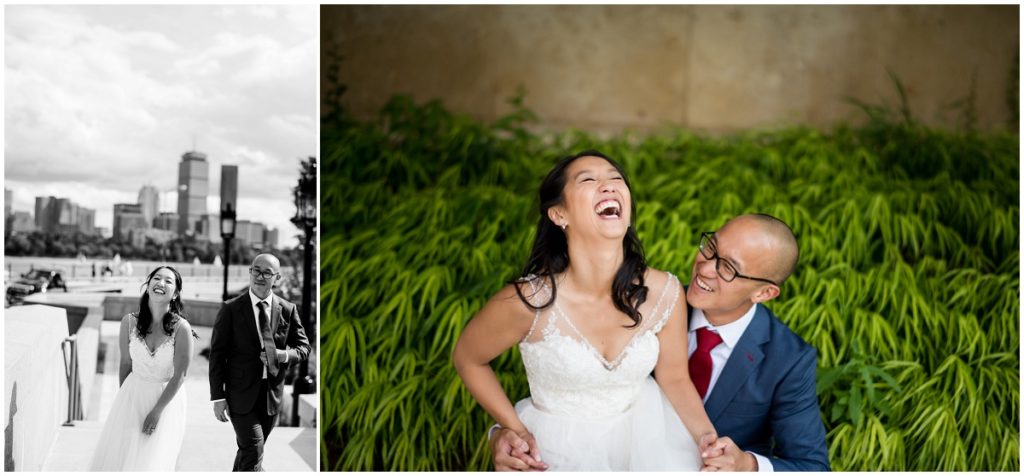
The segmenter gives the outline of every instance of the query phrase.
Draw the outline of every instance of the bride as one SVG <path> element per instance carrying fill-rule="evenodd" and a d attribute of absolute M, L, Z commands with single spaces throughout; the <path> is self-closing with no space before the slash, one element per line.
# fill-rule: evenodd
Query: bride
<path fill-rule="evenodd" d="M 89 467 L 90 471 L 173 471 L 184 438 L 186 415 L 186 395 L 182 388 L 192 357 L 194 332 L 183 316 L 183 307 L 180 296 L 182 283 L 180 274 L 171 266 L 160 266 L 149 274 L 138 312 L 128 314 L 122 319 L 119 337 L 120 359 L 120 386 L 98 441 L 98 445 Z"/>
<path fill-rule="evenodd" d="M 588 151 L 561 159 L 540 186 L 540 218 L 531 253 L 522 278 L 502 288 L 467 325 L 454 349 L 453 362 L 468 390 L 505 431 L 511 430 L 530 445 L 530 456 L 555 470 L 700 470 L 700 453 L 718 438 L 687 372 L 687 304 L 676 276 L 646 267 L 639 239 L 631 225 L 635 211 L 629 183 L 619 165 L 599 152 Z M 488 363 L 518 342 L 532 395 L 513 406 Z"/>

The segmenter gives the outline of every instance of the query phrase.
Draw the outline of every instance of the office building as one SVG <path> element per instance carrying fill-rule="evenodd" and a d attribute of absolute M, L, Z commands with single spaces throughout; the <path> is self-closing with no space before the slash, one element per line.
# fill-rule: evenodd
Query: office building
<path fill-rule="evenodd" d="M 182 155 L 182 159 L 179 165 L 178 192 L 178 205 L 177 209 L 179 217 L 178 230 L 179 235 L 194 235 L 197 227 L 203 215 L 207 213 L 206 200 L 208 194 L 209 168 L 206 154 L 194 151 L 190 151 Z"/>
<path fill-rule="evenodd" d="M 159 192 L 157 188 L 151 185 L 146 185 L 141 188 L 138 195 L 138 203 L 142 208 L 142 212 L 147 224 L 147 227 L 152 227 L 159 211 Z"/>
<path fill-rule="evenodd" d="M 153 225 L 155 229 L 174 231 L 176 234 L 178 231 L 179 215 L 174 212 L 160 212 L 154 220 Z"/>
<path fill-rule="evenodd" d="M 221 198 L 220 211 L 224 210 L 230 205 L 231 209 L 237 211 L 238 165 L 222 165 L 221 170 L 220 195 Z"/>
<path fill-rule="evenodd" d="M 144 230 L 147 228 L 141 205 L 137 204 L 122 204 L 114 204 L 113 236 L 117 241 L 128 242 L 131 238 L 131 232 L 134 230 Z"/>

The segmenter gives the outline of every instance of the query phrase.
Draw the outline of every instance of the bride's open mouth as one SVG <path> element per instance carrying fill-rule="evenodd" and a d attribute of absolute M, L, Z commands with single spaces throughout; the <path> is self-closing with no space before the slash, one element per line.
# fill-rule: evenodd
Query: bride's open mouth
<path fill-rule="evenodd" d="M 621 205 L 619 201 L 615 199 L 608 199 L 600 202 L 596 205 L 594 211 L 601 219 L 610 220 L 617 220 L 621 218 Z"/>

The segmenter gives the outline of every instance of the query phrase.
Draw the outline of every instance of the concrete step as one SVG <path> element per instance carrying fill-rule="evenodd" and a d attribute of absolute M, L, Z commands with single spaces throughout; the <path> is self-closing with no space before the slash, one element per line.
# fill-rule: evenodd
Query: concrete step
<path fill-rule="evenodd" d="M 176 471 L 230 471 L 236 451 L 233 432 L 229 423 L 218 425 L 189 426 L 186 431 L 185 441 L 177 462 Z M 263 467 L 267 471 L 315 471 L 315 455 L 308 450 L 317 446 L 315 428 L 277 427 L 272 433 L 265 450 Z M 83 471 L 87 469 L 102 429 L 102 422 L 92 421 L 81 421 L 70 427 L 60 428 L 55 442 L 43 467 L 42 471 Z"/>
<path fill-rule="evenodd" d="M 196 357 L 182 390 L 187 393 L 186 435 L 175 469 L 181 471 L 230 471 L 237 449 L 233 428 L 230 423 L 215 420 L 210 400 L 206 358 Z M 96 375 L 96 383 L 87 416 L 90 420 L 77 421 L 73 427 L 61 427 L 44 466 L 43 471 L 84 471 L 88 465 L 118 389 L 116 331 L 116 323 L 104 323 L 103 341 L 107 346 L 107 358 L 103 365 L 104 373 Z M 267 471 L 315 471 L 318 466 L 316 452 L 319 445 L 316 429 L 305 427 L 277 427 L 272 432 L 265 447 L 263 468 Z M 201 339 L 208 339 L 210 328 L 196 327 Z"/>

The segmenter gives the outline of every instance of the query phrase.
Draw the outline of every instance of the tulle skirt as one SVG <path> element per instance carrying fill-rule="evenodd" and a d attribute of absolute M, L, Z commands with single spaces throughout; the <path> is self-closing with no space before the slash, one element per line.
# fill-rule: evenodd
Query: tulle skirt
<path fill-rule="evenodd" d="M 155 430 L 149 436 L 142 432 L 143 422 L 160 397 L 167 383 L 147 381 L 133 373 L 129 374 L 117 393 L 107 420 L 98 439 L 98 445 L 89 467 L 89 471 L 173 471 L 182 445 L 185 431 L 187 399 L 184 384 L 180 387 L 174 398 L 164 409 Z"/>
<path fill-rule="evenodd" d="M 635 404 L 624 413 L 599 417 L 588 417 L 551 414 L 537 408 L 529 398 L 519 401 L 515 408 L 520 419 L 536 439 L 543 461 L 549 465 L 550 470 L 570 471 L 697 471 L 702 467 L 699 452 L 693 439 L 653 378 L 647 377 Z"/>

